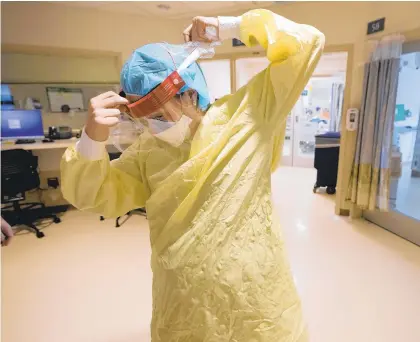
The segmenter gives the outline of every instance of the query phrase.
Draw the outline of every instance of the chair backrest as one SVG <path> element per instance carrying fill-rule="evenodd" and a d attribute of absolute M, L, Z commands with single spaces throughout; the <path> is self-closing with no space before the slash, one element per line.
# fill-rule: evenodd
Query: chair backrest
<path fill-rule="evenodd" d="M 113 152 L 115 153 L 109 152 L 111 153 L 107 153 L 109 154 L 109 158 L 111 161 L 117 159 L 121 156 L 122 153 L 118 152 Z"/>
<path fill-rule="evenodd" d="M 38 166 L 38 157 L 33 156 L 31 152 L 21 149 L 14 150 L 1 151 L 1 173 L 2 183 L 1 194 L 3 203 L 13 201 L 13 199 L 18 194 L 31 190 L 39 188 L 40 182 L 39 174 L 37 170 Z"/>

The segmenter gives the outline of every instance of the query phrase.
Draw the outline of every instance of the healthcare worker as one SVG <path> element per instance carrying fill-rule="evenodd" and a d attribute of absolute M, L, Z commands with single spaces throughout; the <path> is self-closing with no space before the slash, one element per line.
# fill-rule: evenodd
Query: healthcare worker
<path fill-rule="evenodd" d="M 209 98 L 202 72 L 195 62 L 182 72 L 174 73 L 181 62 L 176 59 L 183 54 L 170 52 L 173 47 L 157 44 L 150 44 L 136 50 L 124 66 L 121 75 L 121 83 L 127 99 L 110 92 L 92 99 L 88 119 L 82 136 L 76 147 L 67 150 L 62 161 L 62 188 L 65 198 L 78 208 L 110 217 L 121 215 L 132 209 L 146 206 L 150 225 L 151 265 L 153 272 L 153 315 L 151 328 L 152 342 L 302 342 L 308 339 L 303 321 L 301 306 L 285 254 L 283 241 L 272 209 L 270 176 L 278 164 L 285 133 L 286 118 L 309 79 L 320 57 L 324 44 L 324 35 L 313 27 L 292 22 L 267 10 L 253 10 L 239 17 L 196 18 L 184 34 L 187 41 L 208 41 L 238 38 L 248 46 L 259 44 L 266 50 L 270 65 L 234 94 L 221 98 L 208 109 Z M 144 132 L 118 159 L 110 163 L 105 148 L 111 126 L 117 124 L 122 106 L 127 106 L 131 116 L 143 124 Z"/>

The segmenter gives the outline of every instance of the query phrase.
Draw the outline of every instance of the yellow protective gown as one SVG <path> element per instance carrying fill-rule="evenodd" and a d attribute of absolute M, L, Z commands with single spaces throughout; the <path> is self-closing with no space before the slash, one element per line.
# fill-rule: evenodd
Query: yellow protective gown
<path fill-rule="evenodd" d="M 152 250 L 151 263 L 153 274 L 153 316 L 151 330 L 153 342 L 300 342 L 307 341 L 299 300 L 284 252 L 284 245 L 272 212 L 270 174 L 279 161 L 284 138 L 286 118 L 310 77 L 320 57 L 324 43 L 324 35 L 313 27 L 297 24 L 266 10 L 255 10 L 242 15 L 241 40 L 248 46 L 258 43 L 265 48 L 271 64 L 239 91 L 216 102 L 207 112 L 199 129 L 191 141 L 187 141 L 179 148 L 174 148 L 146 133 L 117 160 L 110 163 L 105 153 L 102 160 L 88 161 L 73 148 L 67 150 L 62 161 L 62 188 L 64 196 L 79 209 L 92 211 L 109 217 L 123 214 L 129 210 L 146 205 L 150 227 L 150 237 Z"/>

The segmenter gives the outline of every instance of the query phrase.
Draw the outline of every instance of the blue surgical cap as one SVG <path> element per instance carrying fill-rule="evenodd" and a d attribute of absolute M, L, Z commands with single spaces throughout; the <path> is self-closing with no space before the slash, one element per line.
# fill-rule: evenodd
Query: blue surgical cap
<path fill-rule="evenodd" d="M 153 43 L 141 47 L 135 50 L 123 66 L 121 73 L 120 80 L 123 91 L 127 94 L 145 96 L 161 83 L 174 71 L 178 68 L 191 52 L 182 45 L 173 45 L 165 43 Z M 195 62 L 179 73 L 186 85 L 179 91 L 182 93 L 190 89 L 197 91 L 198 95 L 198 105 L 201 110 L 206 110 L 210 103 L 210 98 L 203 72 L 197 63 Z"/>

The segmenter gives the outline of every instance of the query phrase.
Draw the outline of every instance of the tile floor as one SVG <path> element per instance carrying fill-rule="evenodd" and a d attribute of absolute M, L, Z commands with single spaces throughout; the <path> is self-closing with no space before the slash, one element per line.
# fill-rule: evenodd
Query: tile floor
<path fill-rule="evenodd" d="M 149 342 L 149 325 L 151 305 L 151 274 L 149 264 L 149 247 L 147 221 L 141 217 L 133 217 L 120 228 L 114 228 L 112 220 L 100 222 L 98 216 L 72 211 L 64 215 L 62 224 L 45 227 L 45 239 L 38 240 L 31 234 L 21 232 L 10 247 L 2 248 L 2 341 L 10 342 Z M 282 168 L 273 177 L 273 194 L 276 210 L 281 219 L 296 282 L 301 295 L 312 342 L 420 342 L 420 248 L 372 224 L 334 216 L 334 198 L 327 195 L 311 193 L 315 174 L 313 170 Z"/>

